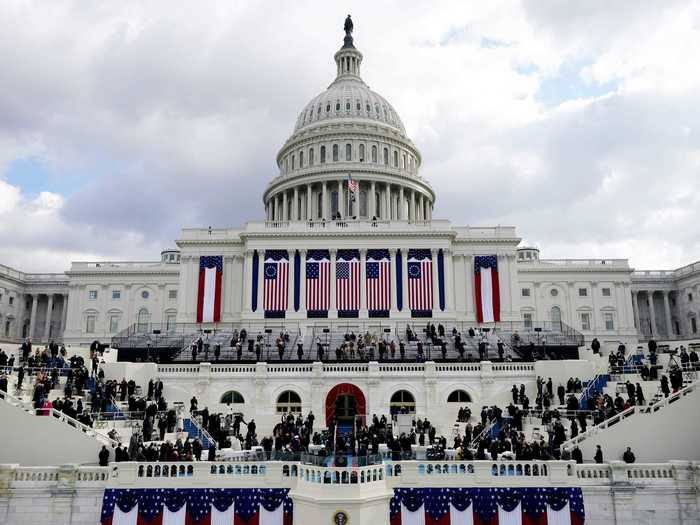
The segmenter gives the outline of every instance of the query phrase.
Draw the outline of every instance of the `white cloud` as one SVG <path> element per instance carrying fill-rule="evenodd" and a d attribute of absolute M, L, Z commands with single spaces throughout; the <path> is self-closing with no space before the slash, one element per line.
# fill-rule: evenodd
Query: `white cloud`
<path fill-rule="evenodd" d="M 356 45 L 364 52 L 363 75 L 370 86 L 391 100 L 423 155 L 423 174 L 437 190 L 437 214 L 466 224 L 515 224 L 523 236 L 540 245 L 543 256 L 629 256 L 635 266 L 670 268 L 700 258 L 700 238 L 697 232 L 700 158 L 700 56 L 700 5 L 699 1 L 621 2 L 497 1 L 471 5 L 459 0 L 434 3 L 398 1 L 352 3 Z M 152 258 L 186 226 L 231 226 L 262 216 L 261 193 L 276 171 L 275 154 L 291 131 L 299 110 L 333 79 L 332 55 L 341 43 L 345 7 L 322 2 L 209 2 L 206 10 L 195 4 L 165 2 L 42 2 L 17 0 L 0 4 L 0 195 L 2 262 L 29 269 L 63 271 L 74 258 Z M 1 180 L 14 159 L 37 156 L 53 170 L 50 182 Z M 555 80 L 564 92 L 572 82 L 580 84 L 560 106 L 546 107 L 537 99 L 542 86 Z M 593 88 L 611 84 L 610 93 L 600 96 Z M 573 78 L 562 75 L 573 67 Z"/>

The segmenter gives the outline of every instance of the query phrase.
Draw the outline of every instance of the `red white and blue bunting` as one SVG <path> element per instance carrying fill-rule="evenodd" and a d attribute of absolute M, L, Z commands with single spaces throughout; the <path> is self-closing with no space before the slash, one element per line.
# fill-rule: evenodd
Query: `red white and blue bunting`
<path fill-rule="evenodd" d="M 288 489 L 107 489 L 104 494 L 101 518 L 101 525 L 292 525 L 292 502 L 288 495 Z"/>
<path fill-rule="evenodd" d="M 409 488 L 395 490 L 390 506 L 390 525 L 582 525 L 585 521 L 585 513 L 581 488 Z"/>

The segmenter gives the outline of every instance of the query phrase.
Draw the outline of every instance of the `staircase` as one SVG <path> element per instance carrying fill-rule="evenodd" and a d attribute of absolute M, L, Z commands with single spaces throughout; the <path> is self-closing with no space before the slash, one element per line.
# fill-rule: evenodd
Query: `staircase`
<path fill-rule="evenodd" d="M 611 378 L 609 374 L 598 374 L 590 381 L 585 384 L 585 387 L 579 399 L 579 410 L 588 410 L 587 401 L 595 395 L 593 394 L 601 394 Z"/>
<path fill-rule="evenodd" d="M 215 445 L 215 441 L 207 431 L 199 425 L 196 419 L 190 413 L 189 417 L 184 418 L 183 427 L 183 431 L 187 433 L 189 438 L 193 440 L 195 439 L 199 439 L 203 446 L 203 450 L 208 450 L 211 446 Z"/>

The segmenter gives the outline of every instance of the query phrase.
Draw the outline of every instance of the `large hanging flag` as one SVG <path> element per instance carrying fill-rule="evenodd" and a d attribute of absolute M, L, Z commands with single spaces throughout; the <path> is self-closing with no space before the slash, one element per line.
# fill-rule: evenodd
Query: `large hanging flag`
<path fill-rule="evenodd" d="M 427 317 L 431 315 L 433 303 L 432 257 L 429 249 L 409 249 L 408 254 L 407 269 L 408 277 L 409 307 L 413 317 Z"/>
<path fill-rule="evenodd" d="M 585 515 L 582 492 L 580 488 L 542 487 L 544 488 L 402 488 L 394 490 L 394 495 L 390 503 L 390 525 L 584 525 Z"/>
<path fill-rule="evenodd" d="M 366 269 L 366 286 L 367 306 L 370 316 L 379 316 L 376 314 L 387 314 L 381 316 L 387 316 L 391 307 L 390 288 L 390 257 L 389 250 L 379 249 L 367 250 Z"/>
<path fill-rule="evenodd" d="M 330 254 L 328 250 L 308 250 L 306 258 L 306 308 L 308 317 L 327 317 L 327 313 L 330 305 Z"/>
<path fill-rule="evenodd" d="M 101 525 L 134 525 L 145 523 L 152 525 L 182 525 L 199 524 L 222 525 L 248 525 L 253 523 L 261 525 L 291 525 L 293 518 L 292 500 L 288 496 L 288 489 L 263 489 L 255 488 L 233 489 L 159 489 L 106 489 L 104 493 L 101 516 Z M 169 467 L 163 466 L 164 471 Z"/>
<path fill-rule="evenodd" d="M 477 319 L 477 323 L 494 322 L 500 322 L 500 304 L 499 281 L 497 262 L 497 258 L 494 254 L 489 256 L 475 256 L 474 261 L 474 268 L 475 272 L 474 279 L 475 298 Z"/>
<path fill-rule="evenodd" d="M 200 256 L 198 292 L 197 317 L 197 323 L 220 322 L 223 264 L 221 256 Z"/>
<path fill-rule="evenodd" d="M 360 263 L 358 250 L 338 250 L 336 258 L 336 297 L 338 313 L 339 317 L 357 317 L 360 306 Z"/>
<path fill-rule="evenodd" d="M 264 273 L 264 308 L 266 316 L 278 317 L 284 314 L 288 306 L 288 286 L 289 258 L 287 250 L 268 250 L 265 252 Z"/>

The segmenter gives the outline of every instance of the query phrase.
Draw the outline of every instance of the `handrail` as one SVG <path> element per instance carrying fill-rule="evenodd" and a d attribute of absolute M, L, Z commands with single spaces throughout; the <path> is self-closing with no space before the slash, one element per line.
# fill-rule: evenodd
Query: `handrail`
<path fill-rule="evenodd" d="M 205 439 L 211 444 L 216 444 L 216 442 L 213 438 L 204 427 L 200 425 L 198 420 L 196 418 L 192 413 L 188 411 L 187 413 L 189 417 L 190 423 L 192 425 L 198 430 L 201 436 Z"/>
<path fill-rule="evenodd" d="M 672 403 L 694 391 L 700 386 L 700 381 L 696 381 L 674 393 L 667 398 L 663 398 L 655 403 L 649 405 L 643 406 L 634 405 L 623 411 L 605 420 L 599 424 L 592 427 L 586 431 L 564 442 L 560 446 L 561 449 L 567 449 L 573 445 L 580 443 L 589 437 L 618 423 L 637 413 L 646 414 L 650 414 L 666 407 Z"/>
<path fill-rule="evenodd" d="M 62 422 L 67 423 L 87 435 L 95 438 L 102 443 L 108 446 L 116 446 L 120 443 L 98 432 L 79 421 L 54 408 L 34 408 L 31 403 L 17 398 L 5 392 L 0 391 L 0 398 L 12 405 L 23 410 L 28 413 L 37 416 L 52 416 Z"/>

